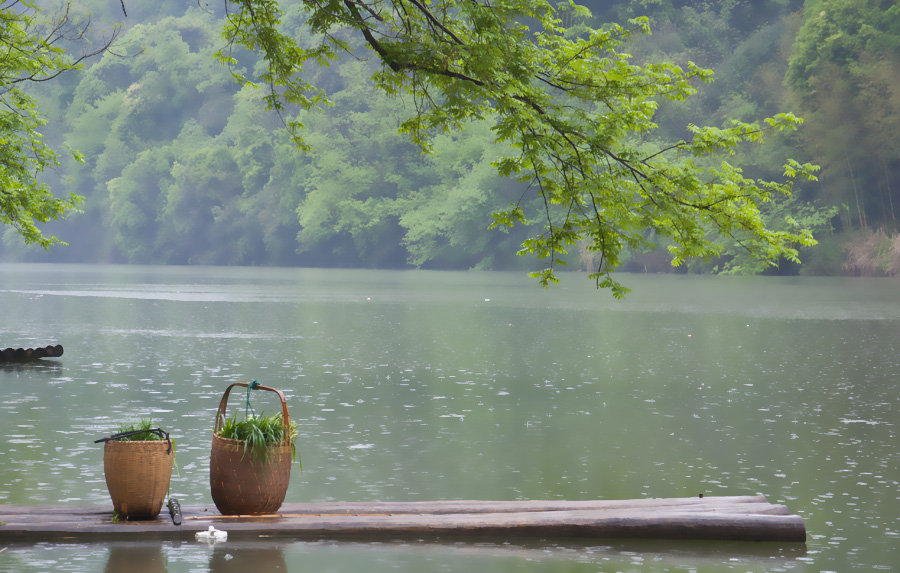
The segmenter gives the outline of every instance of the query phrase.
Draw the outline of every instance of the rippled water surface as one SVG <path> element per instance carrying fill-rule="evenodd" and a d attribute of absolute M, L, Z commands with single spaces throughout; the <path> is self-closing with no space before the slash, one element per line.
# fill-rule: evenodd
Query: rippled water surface
<path fill-rule="evenodd" d="M 110 505 L 102 470 L 102 449 L 92 441 L 116 430 L 120 421 L 150 416 L 176 436 L 178 469 L 171 492 L 185 503 L 209 503 L 208 460 L 214 411 L 227 384 L 254 380 L 283 389 L 299 429 L 303 471 L 294 471 L 286 500 L 573 499 L 763 494 L 804 517 L 809 534 L 808 544 L 609 543 L 572 540 L 526 544 L 340 543 L 233 544 L 212 548 L 195 544 L 12 544 L 0 553 L 0 571 L 127 571 L 138 560 L 152 571 L 246 570 L 247 560 L 287 566 L 288 570 L 370 571 L 834 571 L 892 569 L 900 560 L 900 455 L 897 451 L 900 285 L 896 280 L 623 276 L 634 291 L 624 303 L 596 290 L 582 274 L 564 277 L 563 285 L 544 291 L 520 274 L 157 267 L 0 265 L 0 347 L 63 344 L 65 356 L 26 366 L 0 366 L 0 504 Z M 255 410 L 278 406 L 263 396 L 253 396 Z"/>

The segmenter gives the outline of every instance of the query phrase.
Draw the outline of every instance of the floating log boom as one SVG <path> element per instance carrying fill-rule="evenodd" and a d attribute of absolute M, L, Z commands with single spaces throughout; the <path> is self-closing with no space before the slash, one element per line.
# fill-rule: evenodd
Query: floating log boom
<path fill-rule="evenodd" d="M 53 539 L 102 540 L 141 538 L 175 540 L 193 539 L 195 532 L 207 530 L 210 525 L 228 532 L 229 538 L 288 537 L 296 539 L 339 538 L 453 538 L 468 537 L 502 539 L 567 537 L 572 538 L 607 538 L 805 542 L 806 532 L 802 517 L 790 514 L 785 506 L 768 503 L 764 496 L 731 496 L 723 497 L 580 501 L 468 501 L 285 503 L 277 514 L 246 516 L 223 516 L 212 506 L 182 505 L 183 523 L 177 526 L 166 515 L 153 520 L 113 523 L 111 509 L 61 506 L 0 506 L 0 541 Z"/>
<path fill-rule="evenodd" d="M 45 347 L 29 348 L 7 348 L 0 350 L 0 363 L 26 362 L 46 358 L 53 358 L 62 356 L 64 351 L 62 345 L 49 345 Z"/>

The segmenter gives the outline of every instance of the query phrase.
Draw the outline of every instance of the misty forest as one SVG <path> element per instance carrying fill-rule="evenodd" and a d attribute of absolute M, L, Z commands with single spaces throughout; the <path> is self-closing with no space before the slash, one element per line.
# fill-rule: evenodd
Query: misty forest
<path fill-rule="evenodd" d="M 307 66 L 303 79 L 324 91 L 328 100 L 309 109 L 287 102 L 279 112 L 267 109 L 267 90 L 235 81 L 235 76 L 259 76 L 260 54 L 223 40 L 226 3 L 184 0 L 122 3 L 118 0 L 75 0 L 69 5 L 70 18 L 87 26 L 78 51 L 113 43 L 76 70 L 26 87 L 47 123 L 40 128 L 47 147 L 76 150 L 79 155 L 60 155 L 62 164 L 39 175 L 56 196 L 83 196 L 79 209 L 42 228 L 67 243 L 47 250 L 27 242 L 12 227 L 3 227 L 0 261 L 451 269 L 521 269 L 535 266 L 535 258 L 517 256 L 530 232 L 528 225 L 496 226 L 493 214 L 517 203 L 530 221 L 546 207 L 541 199 L 527 194 L 528 184 L 495 168 L 510 149 L 497 141 L 492 118 L 466 120 L 465 129 L 432 132 L 428 154 L 399 126 L 417 112 L 418 100 L 400 93 L 392 98 L 370 83 L 383 64 L 358 36 L 346 35 L 349 53 L 328 65 Z M 900 7 L 892 0 L 646 0 L 584 1 L 590 13 L 561 6 L 559 12 L 569 35 L 646 15 L 652 33 L 630 36 L 625 47 L 635 63 L 665 61 L 711 69 L 713 82 L 695 81 L 696 95 L 680 100 L 661 100 L 652 120 L 660 127 L 632 146 L 688 139 L 692 124 L 724 126 L 789 112 L 804 119 L 800 129 L 776 133 L 761 146 L 737 148 L 731 161 L 751 180 L 783 179 L 785 157 L 821 166 L 814 179 L 796 182 L 792 194 L 759 205 L 768 226 L 777 231 L 791 221 L 811 231 L 818 245 L 799 247 L 800 265 L 786 259 L 771 268 L 747 256 L 732 236 L 721 235 L 718 255 L 673 262 L 672 238 L 648 228 L 639 241 L 625 241 L 617 257 L 619 271 L 660 272 L 890 275 L 900 271 L 900 39 Z M 323 40 L 305 28 L 302 1 L 281 1 L 285 33 L 310 50 Z M 559 256 L 569 270 L 597 270 L 597 253 L 578 243 Z M 291 138 L 290 123 L 301 123 L 304 149 Z M 64 3 L 41 2 L 45 14 L 64 9 Z"/>

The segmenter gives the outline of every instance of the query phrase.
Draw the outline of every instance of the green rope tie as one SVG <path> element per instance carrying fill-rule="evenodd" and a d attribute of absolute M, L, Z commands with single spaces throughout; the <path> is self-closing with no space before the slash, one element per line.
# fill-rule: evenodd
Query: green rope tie
<path fill-rule="evenodd" d="M 245 419 L 249 418 L 249 413 L 252 412 L 255 418 L 255 413 L 250 403 L 250 394 L 251 390 L 258 389 L 260 385 L 257 380 L 253 380 L 247 387 L 246 399 L 245 410 Z"/>

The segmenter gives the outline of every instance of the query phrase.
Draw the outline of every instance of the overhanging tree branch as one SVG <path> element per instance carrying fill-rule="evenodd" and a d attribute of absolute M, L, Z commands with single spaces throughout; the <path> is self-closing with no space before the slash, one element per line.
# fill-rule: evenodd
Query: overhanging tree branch
<path fill-rule="evenodd" d="M 74 195 L 64 198 L 55 197 L 47 185 L 39 181 L 40 172 L 60 164 L 58 156 L 44 141 L 40 131 L 45 122 L 38 112 L 36 101 L 21 89 L 25 84 L 52 80 L 65 72 L 79 69 L 84 61 L 109 50 L 118 35 L 118 29 L 98 48 L 83 51 L 79 57 L 72 59 L 65 53 L 64 45 L 74 42 L 83 42 L 90 27 L 90 18 L 78 23 L 71 16 L 68 3 L 61 15 L 49 22 L 42 21 L 40 8 L 34 0 L 17 0 L 3 5 L 0 11 L 0 45 L 6 50 L 0 57 L 0 138 L 3 142 L 0 153 L 0 223 L 13 226 L 29 245 L 34 243 L 48 249 L 52 244 L 64 244 L 58 238 L 44 235 L 36 225 L 60 218 L 69 212 L 78 210 L 82 199 Z M 80 161 L 81 155 L 73 151 L 74 158 Z"/>
<path fill-rule="evenodd" d="M 428 3 L 417 0 L 307 0 L 308 28 L 328 39 L 319 50 L 303 50 L 278 30 L 277 0 L 235 0 L 249 15 L 250 22 L 230 21 L 227 36 L 263 53 L 270 69 L 266 77 L 287 101 L 311 86 L 295 79 L 306 60 L 336 56 L 350 46 L 332 40 L 336 28 L 358 34 L 384 65 L 374 78 L 375 85 L 389 94 L 408 93 L 416 104 L 416 114 L 400 126 L 426 149 L 431 133 L 460 128 L 473 119 L 492 118 L 497 144 L 511 146 L 517 153 L 495 162 L 501 176 L 514 177 L 536 188 L 544 213 L 544 230 L 523 243 L 523 251 L 549 259 L 549 266 L 537 274 L 544 285 L 555 280 L 552 269 L 567 246 L 585 238 L 603 261 L 594 277 L 620 297 L 626 290 L 609 276 L 618 266 L 622 244 L 633 242 L 647 229 L 675 241 L 675 265 L 690 257 L 712 257 L 721 251 L 714 234 L 746 233 L 755 254 L 773 265 L 780 257 L 796 258 L 795 244 L 811 244 L 812 236 L 802 230 L 774 234 L 765 224 L 757 206 L 774 194 L 790 194 L 793 179 L 812 176 L 815 166 L 794 164 L 783 183 L 752 181 L 724 162 L 718 166 L 695 164 L 719 153 L 730 153 L 740 144 L 763 140 L 757 124 L 739 123 L 723 129 L 694 128 L 691 141 L 661 142 L 651 151 L 637 145 L 657 129 L 653 117 L 660 99 L 683 100 L 696 92 L 694 81 L 710 81 L 711 72 L 689 63 L 685 68 L 666 62 L 636 65 L 624 51 L 631 37 L 650 32 L 646 18 L 568 36 L 555 8 L 545 0 L 438 0 Z M 495 225 L 517 225 L 526 221 L 521 201 L 495 216 Z M 795 129 L 801 121 L 787 113 L 770 118 L 772 129 Z M 273 93 L 272 107 L 280 105 Z M 257 8 L 268 10 L 262 18 Z"/>

